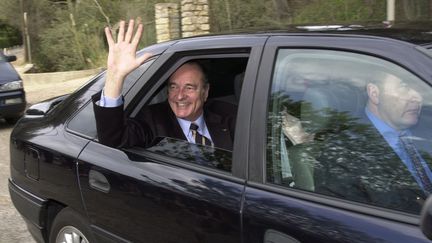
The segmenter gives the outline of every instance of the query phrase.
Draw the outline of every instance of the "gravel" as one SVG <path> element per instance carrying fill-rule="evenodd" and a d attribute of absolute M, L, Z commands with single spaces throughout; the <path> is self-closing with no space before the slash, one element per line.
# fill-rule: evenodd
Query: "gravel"
<path fill-rule="evenodd" d="M 24 221 L 12 204 L 8 189 L 8 179 L 10 175 L 9 165 L 10 161 L 9 148 L 9 140 L 13 125 L 8 124 L 2 119 L 0 119 L 0 178 L 4 178 L 0 182 L 0 213 L 1 217 L 0 224 L 0 243 L 33 243 L 35 242 L 28 231 Z M 92 77 L 88 77 L 84 78 L 72 80 L 51 84 L 26 85 L 24 82 L 24 87 L 26 94 L 27 102 L 31 105 L 49 98 L 72 92 L 89 80 Z"/>

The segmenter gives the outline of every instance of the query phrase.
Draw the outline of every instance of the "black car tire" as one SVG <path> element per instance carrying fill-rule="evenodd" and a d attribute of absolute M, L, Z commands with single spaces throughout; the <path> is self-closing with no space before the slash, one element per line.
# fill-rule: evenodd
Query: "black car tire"
<path fill-rule="evenodd" d="M 20 118 L 21 117 L 9 117 L 5 118 L 5 119 L 8 124 L 14 125 Z"/>
<path fill-rule="evenodd" d="M 49 238 L 49 243 L 60 243 L 64 242 L 81 243 L 93 243 L 94 241 L 89 228 L 89 223 L 82 217 L 70 208 L 65 208 L 57 214 L 52 225 Z M 71 237 L 73 241 L 64 241 L 65 237 Z"/>

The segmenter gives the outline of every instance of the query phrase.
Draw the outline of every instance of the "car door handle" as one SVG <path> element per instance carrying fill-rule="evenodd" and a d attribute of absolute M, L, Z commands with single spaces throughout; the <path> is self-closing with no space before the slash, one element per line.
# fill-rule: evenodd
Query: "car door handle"
<path fill-rule="evenodd" d="M 90 187 L 97 190 L 105 193 L 109 193 L 110 189 L 110 185 L 106 177 L 100 172 L 94 170 L 90 170 L 89 173 L 89 183 Z"/>
<path fill-rule="evenodd" d="M 272 229 L 268 229 L 265 233 L 264 238 L 264 243 L 301 243 L 298 240 L 290 236 L 278 231 Z"/>

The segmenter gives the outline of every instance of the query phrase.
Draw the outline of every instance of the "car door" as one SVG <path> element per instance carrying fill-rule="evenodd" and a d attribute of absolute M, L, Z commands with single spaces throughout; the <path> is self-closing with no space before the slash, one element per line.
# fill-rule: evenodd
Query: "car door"
<path fill-rule="evenodd" d="M 432 60 L 410 44 L 387 39 L 349 36 L 310 36 L 276 36 L 269 39 L 265 48 L 257 83 L 252 120 L 250 145 L 260 149 L 250 150 L 249 180 L 246 188 L 243 212 L 244 242 L 428 242 L 419 227 L 419 216 L 425 195 L 394 151 L 365 117 L 365 108 L 369 101 L 366 91 L 369 84 L 383 72 L 393 73 L 409 87 L 414 89 L 423 98 L 423 106 L 416 125 L 410 128 L 413 134 L 417 130 L 418 151 L 430 165 L 431 73 Z"/>
<path fill-rule="evenodd" d="M 178 66 L 191 59 L 203 59 L 210 64 L 223 62 L 213 61 L 221 58 L 228 60 L 247 60 L 242 93 L 239 105 L 239 111 L 233 152 L 196 145 L 170 138 L 161 138 L 160 142 L 154 146 L 146 149 L 137 147 L 126 149 L 111 148 L 93 141 L 88 144 L 79 157 L 80 184 L 83 198 L 96 238 L 102 242 L 241 242 L 241 201 L 244 189 L 246 162 L 245 132 L 247 128 L 247 120 L 250 114 L 254 78 L 257 72 L 257 66 L 265 37 L 257 38 L 237 38 L 193 40 L 182 43 L 175 44 L 159 57 L 125 95 L 126 112 L 134 117 L 142 106 L 156 102 L 167 93 L 163 89 L 163 83 Z M 222 166 L 223 162 L 229 164 L 229 168 Z"/>

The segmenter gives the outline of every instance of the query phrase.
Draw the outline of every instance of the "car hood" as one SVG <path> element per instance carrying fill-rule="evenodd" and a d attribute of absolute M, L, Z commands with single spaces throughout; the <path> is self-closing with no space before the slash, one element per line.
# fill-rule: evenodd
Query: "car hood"
<path fill-rule="evenodd" d="M 12 81 L 20 80 L 21 79 L 16 71 L 10 63 L 6 62 L 0 62 L 0 84 L 3 84 Z"/>

